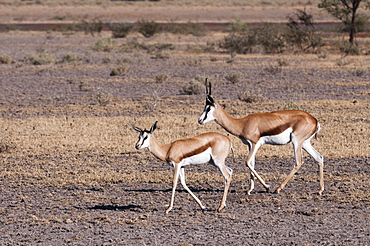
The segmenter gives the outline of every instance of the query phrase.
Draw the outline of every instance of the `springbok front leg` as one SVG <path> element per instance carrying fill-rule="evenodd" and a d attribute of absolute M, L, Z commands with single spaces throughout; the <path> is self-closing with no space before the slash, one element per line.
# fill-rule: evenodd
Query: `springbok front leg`
<path fill-rule="evenodd" d="M 174 200 L 175 193 L 177 184 L 178 183 L 178 179 L 180 172 L 180 168 L 181 168 L 180 166 L 175 164 L 174 167 L 173 181 L 173 185 L 171 197 L 170 203 L 168 207 L 165 212 L 166 213 L 167 213 L 173 208 Z"/>
<path fill-rule="evenodd" d="M 254 167 L 255 156 L 259 147 L 262 145 L 258 144 L 256 144 L 249 142 L 250 145 L 250 149 L 246 162 L 247 167 L 250 169 L 251 173 L 250 185 L 250 189 L 246 192 L 249 196 L 254 188 L 254 177 L 256 177 L 259 182 L 264 186 L 267 192 L 269 191 L 270 187 L 270 186 L 265 183 L 265 182 L 255 170 Z"/>

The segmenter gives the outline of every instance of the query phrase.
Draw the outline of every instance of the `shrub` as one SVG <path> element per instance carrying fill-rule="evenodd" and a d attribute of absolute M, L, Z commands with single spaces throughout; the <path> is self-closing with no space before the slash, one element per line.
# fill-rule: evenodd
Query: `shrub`
<path fill-rule="evenodd" d="M 267 66 L 264 68 L 264 72 L 265 71 L 271 74 L 276 74 L 281 72 L 282 71 L 282 67 L 278 65 L 272 65 L 272 64 Z"/>
<path fill-rule="evenodd" d="M 348 42 L 350 41 L 346 41 L 341 44 L 340 43 L 339 50 L 342 52 L 348 55 L 360 55 L 361 53 L 361 49 L 355 44 Z"/>
<path fill-rule="evenodd" d="M 185 60 L 181 63 L 185 66 L 193 67 L 197 67 L 197 66 L 201 65 L 202 61 L 199 59 L 191 58 L 189 58 Z"/>
<path fill-rule="evenodd" d="M 160 73 L 162 74 L 157 74 L 155 77 L 157 83 L 160 83 L 168 81 L 170 77 L 167 73 Z"/>
<path fill-rule="evenodd" d="M 250 28 L 250 29 L 245 31 L 239 32 L 233 32 L 229 35 L 224 38 L 224 41 L 220 43 L 220 47 L 226 49 L 231 53 L 235 52 L 240 54 L 244 54 L 259 51 L 265 53 L 279 53 L 283 52 L 285 47 L 285 43 L 283 33 L 278 26 L 272 25 L 262 25 L 264 26 Z"/>
<path fill-rule="evenodd" d="M 112 95 L 110 93 L 102 92 L 98 92 L 100 93 L 96 94 L 96 99 L 101 106 L 105 106 L 109 104 L 112 98 Z"/>
<path fill-rule="evenodd" d="M 346 58 L 343 58 L 336 61 L 338 62 L 336 62 L 339 67 L 343 67 L 348 65 L 352 62 L 350 60 L 345 57 Z"/>
<path fill-rule="evenodd" d="M 363 68 L 356 68 L 352 73 L 354 76 L 361 77 L 365 75 L 366 75 L 366 70 Z"/>
<path fill-rule="evenodd" d="M 55 63 L 56 62 L 55 58 L 53 54 L 45 53 L 36 53 L 38 54 L 29 55 L 25 57 L 25 61 L 26 60 L 30 62 L 34 65 L 42 65 L 51 63 Z"/>
<path fill-rule="evenodd" d="M 86 91 L 84 92 L 89 91 L 90 91 L 94 90 L 93 86 L 91 86 L 88 82 L 84 81 L 81 81 L 79 85 L 80 92 L 81 91 Z"/>
<path fill-rule="evenodd" d="M 68 54 L 64 56 L 63 57 L 61 62 L 65 63 L 72 62 L 81 61 L 82 59 L 79 55 L 73 54 Z"/>
<path fill-rule="evenodd" d="M 95 33 L 101 33 L 101 32 L 103 29 L 103 23 L 102 21 L 98 19 L 95 19 L 90 22 L 85 20 L 82 21 L 78 26 L 79 29 L 84 31 L 86 35 L 87 34 L 91 34 L 93 37 Z"/>
<path fill-rule="evenodd" d="M 8 56 L 0 56 L 0 64 L 9 64 L 13 62 L 12 59 Z"/>
<path fill-rule="evenodd" d="M 120 76 L 125 74 L 129 72 L 129 68 L 125 66 L 118 66 L 120 67 L 113 68 L 110 74 L 110 76 Z"/>
<path fill-rule="evenodd" d="M 110 56 L 108 55 L 104 56 L 102 59 L 102 63 L 107 64 L 109 64 L 111 61 L 112 60 Z"/>
<path fill-rule="evenodd" d="M 194 79 L 199 82 L 202 83 L 206 82 L 205 81 L 208 77 L 209 76 L 201 75 L 197 74 Z"/>
<path fill-rule="evenodd" d="M 249 103 L 261 102 L 265 101 L 265 98 L 258 93 L 253 91 L 247 90 L 245 90 L 245 91 L 239 94 L 238 97 L 239 100 Z"/>
<path fill-rule="evenodd" d="M 125 38 L 129 33 L 132 30 L 133 26 L 132 24 L 126 23 L 120 23 L 122 24 L 117 24 L 110 27 L 110 29 L 112 32 L 113 39 L 114 38 Z"/>
<path fill-rule="evenodd" d="M 188 82 L 181 88 L 180 93 L 180 94 L 185 95 L 191 95 L 200 94 L 204 93 L 205 89 L 205 85 L 202 83 L 196 80 L 192 80 Z"/>
<path fill-rule="evenodd" d="M 101 39 L 97 41 L 92 48 L 94 51 L 103 52 L 109 52 L 114 48 L 115 42 L 110 39 Z"/>
<path fill-rule="evenodd" d="M 295 14 L 287 17 L 288 19 L 288 29 L 285 35 L 285 38 L 288 44 L 297 49 L 304 52 L 314 51 L 323 45 L 322 39 L 317 32 L 315 27 L 313 23 L 313 16 L 304 10 L 296 10 Z"/>
<path fill-rule="evenodd" d="M 255 44 L 256 46 L 256 41 L 250 36 L 249 36 L 243 32 L 243 33 L 238 32 L 234 32 L 229 35 L 225 37 L 223 42 L 220 43 L 220 47 L 227 50 L 231 53 L 247 54 L 252 52 L 252 48 Z"/>
<path fill-rule="evenodd" d="M 238 83 L 243 76 L 244 75 L 240 72 L 233 72 L 229 73 L 225 75 L 225 79 L 233 84 L 234 84 Z"/>
<path fill-rule="evenodd" d="M 247 27 L 245 23 L 244 23 L 238 18 L 237 18 L 230 24 L 229 25 L 228 29 L 232 32 L 242 32 L 246 31 Z"/>
<path fill-rule="evenodd" d="M 156 53 L 154 59 L 166 59 L 170 58 L 170 56 L 169 52 L 163 51 L 162 50 L 157 52 Z"/>
<path fill-rule="evenodd" d="M 142 34 L 143 36 L 147 38 L 151 37 L 155 34 L 161 31 L 159 24 L 153 21 L 149 21 L 142 19 L 137 22 L 138 26 L 138 32 Z"/>

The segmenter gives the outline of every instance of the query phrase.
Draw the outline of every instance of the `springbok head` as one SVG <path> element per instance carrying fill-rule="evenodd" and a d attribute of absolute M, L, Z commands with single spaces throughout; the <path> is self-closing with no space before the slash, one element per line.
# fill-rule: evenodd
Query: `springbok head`
<path fill-rule="evenodd" d="M 198 123 L 202 125 L 203 125 L 210 122 L 215 120 L 215 118 L 213 115 L 214 111 L 216 107 L 216 104 L 212 96 L 211 95 L 211 84 L 208 80 L 208 78 L 207 77 L 205 81 L 206 91 L 206 104 L 202 113 L 198 120 Z"/>
<path fill-rule="evenodd" d="M 139 132 L 140 132 L 137 143 L 136 142 L 135 148 L 138 150 L 145 148 L 150 148 L 150 139 L 153 133 L 157 126 L 157 120 L 151 127 L 149 131 L 144 129 L 143 131 L 141 128 L 140 128 L 130 125 L 133 129 Z"/>

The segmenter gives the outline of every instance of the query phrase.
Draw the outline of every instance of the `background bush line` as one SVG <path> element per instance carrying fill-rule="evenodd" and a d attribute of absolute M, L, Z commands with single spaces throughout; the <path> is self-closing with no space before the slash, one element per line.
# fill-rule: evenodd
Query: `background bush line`
<path fill-rule="evenodd" d="M 110 31 L 113 39 L 122 38 L 126 38 L 130 34 L 139 33 L 146 38 L 149 38 L 160 33 L 170 33 L 182 35 L 204 36 L 211 31 L 217 31 L 226 33 L 224 40 L 220 41 L 217 45 L 226 52 L 239 54 L 256 53 L 276 54 L 280 53 L 289 52 L 320 53 L 320 48 L 324 46 L 332 46 L 335 51 L 351 55 L 368 54 L 369 50 L 358 45 L 355 46 L 342 39 L 340 42 L 336 41 L 341 34 L 341 28 L 334 24 L 329 27 L 316 26 L 311 15 L 302 10 L 298 10 L 287 18 L 289 23 L 281 24 L 268 23 L 248 25 L 237 19 L 233 22 L 229 23 L 221 23 L 209 26 L 207 23 L 197 23 L 193 22 L 181 23 L 167 22 L 169 23 L 161 23 L 142 19 L 135 23 L 105 23 L 97 18 L 89 21 L 83 19 L 80 23 L 74 24 L 56 24 L 44 25 L 41 29 L 63 32 L 67 35 L 71 35 L 76 32 L 84 32 L 86 35 L 99 36 L 102 31 Z M 16 30 L 40 30 L 37 24 L 24 26 L 21 24 L 14 24 L 10 27 L 7 25 L 0 25 L 0 32 Z"/>

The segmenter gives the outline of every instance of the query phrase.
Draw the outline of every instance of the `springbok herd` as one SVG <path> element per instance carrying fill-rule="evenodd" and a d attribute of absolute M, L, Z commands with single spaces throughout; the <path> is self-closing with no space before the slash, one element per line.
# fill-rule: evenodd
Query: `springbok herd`
<path fill-rule="evenodd" d="M 254 188 L 254 179 L 257 178 L 260 183 L 269 191 L 269 187 L 261 177 L 254 169 L 256 152 L 263 144 L 278 145 L 284 145 L 292 142 L 296 162 L 294 167 L 285 179 L 275 191 L 276 194 L 280 192 L 299 169 L 302 164 L 302 148 L 319 163 L 320 188 L 317 194 L 321 195 L 324 189 L 323 164 L 323 156 L 312 147 L 310 141 L 317 133 L 320 129 L 320 125 L 314 117 L 308 113 L 300 110 L 291 110 L 277 111 L 265 113 L 255 113 L 239 119 L 233 117 L 226 112 L 214 99 L 211 94 L 211 84 L 206 78 L 206 103 L 203 111 L 198 120 L 201 125 L 214 121 L 222 127 L 228 132 L 239 138 L 244 144 L 248 145 L 249 153 L 245 163 L 251 172 L 250 183 L 250 187 L 247 193 L 250 194 Z M 182 185 L 196 201 L 203 211 L 205 207 L 201 202 L 186 185 L 184 167 L 188 165 L 194 165 L 206 163 L 210 163 L 218 167 L 222 174 L 225 180 L 225 186 L 223 196 L 220 204 L 218 208 L 219 213 L 226 205 L 226 199 L 232 178 L 232 169 L 226 166 L 225 161 L 232 147 L 230 139 L 224 135 L 214 132 L 205 133 L 194 137 L 178 140 L 168 144 L 163 145 L 154 137 L 153 133 L 157 126 L 156 121 L 149 130 L 143 130 L 138 127 L 132 125 L 133 129 L 139 132 L 139 138 L 136 144 L 136 150 L 147 148 L 158 158 L 168 163 L 174 167 L 173 182 L 172 193 L 170 203 L 166 211 L 167 214 L 173 207 L 175 191 L 178 181 L 179 176 Z"/>

